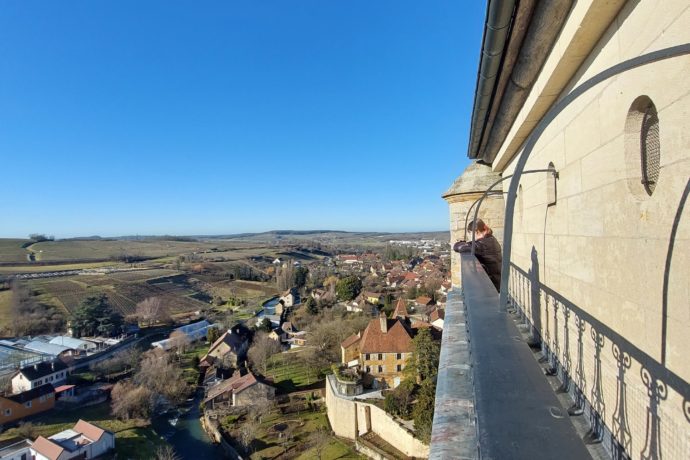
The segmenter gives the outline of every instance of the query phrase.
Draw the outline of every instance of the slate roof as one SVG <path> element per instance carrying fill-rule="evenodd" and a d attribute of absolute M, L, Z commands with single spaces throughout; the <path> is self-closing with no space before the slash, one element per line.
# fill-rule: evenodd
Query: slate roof
<path fill-rule="evenodd" d="M 387 331 L 383 332 L 381 328 L 381 318 L 377 318 L 370 321 L 370 322 L 362 335 L 360 353 L 406 353 L 412 351 L 412 336 L 401 320 L 397 319 L 385 319 L 387 327 Z"/>
<path fill-rule="evenodd" d="M 52 384 L 48 383 L 26 391 L 16 394 L 5 396 L 6 399 L 13 401 L 20 404 L 23 404 L 29 401 L 32 401 L 42 396 L 49 394 L 54 393 L 54 388 Z"/>
<path fill-rule="evenodd" d="M 67 366 L 61 361 L 55 360 L 50 362 L 43 362 L 21 368 L 20 372 L 28 379 L 31 381 L 36 380 L 60 371 L 67 370 Z"/>

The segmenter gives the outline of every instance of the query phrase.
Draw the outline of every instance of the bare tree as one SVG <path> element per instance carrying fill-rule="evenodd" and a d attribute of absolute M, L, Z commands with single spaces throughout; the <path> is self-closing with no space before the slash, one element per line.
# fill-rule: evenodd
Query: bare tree
<path fill-rule="evenodd" d="M 113 415 L 122 420 L 128 420 L 132 418 L 136 418 L 147 419 L 151 413 L 153 394 L 149 389 L 143 386 L 138 386 L 130 381 L 122 381 L 115 384 L 111 393 L 111 407 Z"/>
<path fill-rule="evenodd" d="M 182 458 L 177 455 L 173 447 L 169 445 L 164 445 L 166 446 L 161 446 L 156 450 L 155 455 L 155 460 L 179 460 Z"/>
<path fill-rule="evenodd" d="M 287 260 L 285 264 L 277 269 L 276 276 L 277 287 L 281 292 L 289 289 L 292 287 L 294 276 L 294 267 L 291 260 Z"/>
<path fill-rule="evenodd" d="M 255 438 L 255 434 L 259 426 L 258 422 L 250 419 L 243 424 L 239 431 L 239 439 L 240 443 L 247 452 L 251 449 L 252 442 Z"/>
<path fill-rule="evenodd" d="M 183 354 L 188 350 L 191 343 L 191 339 L 187 334 L 182 331 L 173 331 L 169 339 L 171 347 L 177 350 L 178 354 Z"/>
<path fill-rule="evenodd" d="M 135 374 L 134 379 L 135 383 L 143 386 L 168 400 L 173 403 L 183 401 L 189 392 L 189 387 L 183 377 L 183 373 L 181 369 L 170 361 L 170 355 L 162 350 L 155 349 L 143 354 L 139 371 Z"/>
<path fill-rule="evenodd" d="M 281 351 L 280 345 L 275 340 L 271 339 L 266 332 L 261 331 L 256 334 L 248 353 L 249 362 L 251 367 L 263 375 L 267 374 L 269 359 L 271 356 Z"/>
<path fill-rule="evenodd" d="M 159 297 L 150 297 L 138 303 L 136 307 L 136 315 L 143 325 L 151 326 L 157 323 L 167 323 L 171 321 L 171 318 L 169 310 Z"/>
<path fill-rule="evenodd" d="M 25 422 L 21 421 L 17 428 L 17 434 L 23 438 L 32 439 L 36 438 L 39 435 L 37 430 L 38 426 L 33 424 L 32 422 Z"/>
<path fill-rule="evenodd" d="M 302 363 L 306 371 L 307 381 L 307 385 L 312 384 L 312 375 L 318 374 L 318 370 L 327 367 L 330 363 L 325 356 L 314 348 L 307 348 L 297 354 L 297 359 Z"/>
<path fill-rule="evenodd" d="M 314 448 L 317 458 L 321 460 L 323 454 L 325 450 L 331 442 L 332 438 L 329 432 L 325 428 L 321 427 L 315 431 L 311 438 L 314 443 Z"/>
<path fill-rule="evenodd" d="M 141 356 L 141 352 L 134 347 L 130 347 L 114 354 L 111 358 L 96 362 L 91 364 L 90 369 L 98 375 L 107 377 L 114 373 L 125 372 L 135 368 Z"/>
<path fill-rule="evenodd" d="M 274 400 L 266 398 L 259 398 L 250 406 L 248 416 L 251 419 L 256 420 L 260 423 L 262 422 L 264 417 L 268 415 L 272 410 L 275 404 Z"/>

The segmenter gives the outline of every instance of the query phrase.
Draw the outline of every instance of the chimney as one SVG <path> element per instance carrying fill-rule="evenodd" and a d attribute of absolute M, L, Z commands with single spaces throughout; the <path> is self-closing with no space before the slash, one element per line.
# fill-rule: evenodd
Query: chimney
<path fill-rule="evenodd" d="M 382 312 L 379 317 L 381 330 L 383 333 L 387 333 L 387 318 L 385 314 L 385 313 Z"/>
<path fill-rule="evenodd" d="M 55 362 L 53 362 L 55 361 L 51 362 L 51 368 L 54 372 L 55 368 Z"/>

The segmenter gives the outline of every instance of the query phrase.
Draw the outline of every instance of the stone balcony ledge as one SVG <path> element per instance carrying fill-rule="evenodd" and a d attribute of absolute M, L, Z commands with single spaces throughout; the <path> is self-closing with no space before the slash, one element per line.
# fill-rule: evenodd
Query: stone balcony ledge
<path fill-rule="evenodd" d="M 514 322 L 507 313 L 499 309 L 498 293 L 476 258 L 469 254 L 461 254 L 461 272 L 462 288 L 449 292 L 441 349 L 430 454 L 431 459 L 476 459 L 481 458 L 542 459 L 586 459 L 592 457 L 578 434 Z"/>

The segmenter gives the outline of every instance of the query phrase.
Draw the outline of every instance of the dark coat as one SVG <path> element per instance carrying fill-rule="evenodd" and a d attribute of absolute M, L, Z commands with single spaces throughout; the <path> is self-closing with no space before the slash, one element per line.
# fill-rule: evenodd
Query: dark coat
<path fill-rule="evenodd" d="M 500 286 L 502 262 L 502 250 L 500 245 L 496 238 L 492 235 L 488 235 L 475 241 L 475 255 L 494 285 L 497 291 L 500 291 Z M 453 247 L 454 251 L 461 253 L 467 253 L 471 252 L 472 242 L 455 242 Z"/>

